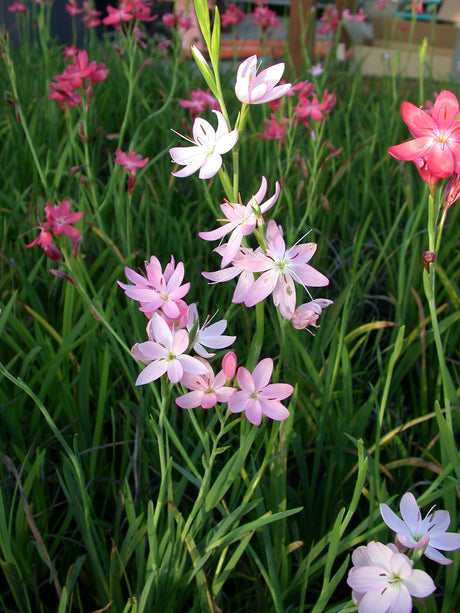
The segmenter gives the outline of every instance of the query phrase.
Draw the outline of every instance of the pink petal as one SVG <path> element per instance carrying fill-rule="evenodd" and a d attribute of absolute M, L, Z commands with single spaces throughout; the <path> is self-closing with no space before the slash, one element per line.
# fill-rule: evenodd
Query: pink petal
<path fill-rule="evenodd" d="M 255 282 L 248 292 L 245 299 L 245 305 L 249 307 L 265 299 L 274 290 L 277 280 L 277 273 L 271 270 L 262 274 Z"/>
<path fill-rule="evenodd" d="M 261 390 L 269 384 L 270 380 L 273 370 L 273 360 L 270 358 L 265 358 L 260 361 L 256 366 L 253 371 L 252 375 L 252 379 L 256 390 Z"/>
<path fill-rule="evenodd" d="M 263 415 L 267 417 L 276 421 L 282 421 L 286 419 L 290 416 L 289 410 L 279 402 L 275 400 L 260 400 Z"/>
<path fill-rule="evenodd" d="M 261 424 L 262 418 L 262 413 L 261 406 L 258 400 L 251 398 L 249 398 L 246 404 L 245 411 L 245 415 L 249 422 L 257 426 Z"/>
<path fill-rule="evenodd" d="M 410 132 L 416 138 L 432 134 L 436 127 L 437 123 L 433 117 L 427 112 L 409 102 L 406 101 L 401 104 L 401 115 L 403 120 L 409 128 Z"/>
<path fill-rule="evenodd" d="M 236 391 L 230 398 L 228 402 L 228 406 L 229 410 L 233 413 L 239 413 L 244 411 L 246 407 L 248 400 L 248 395 L 241 391 Z"/>
<path fill-rule="evenodd" d="M 186 409 L 191 409 L 199 407 L 201 404 L 201 400 L 205 392 L 196 390 L 185 394 L 175 399 L 176 404 L 181 408 Z"/>
<path fill-rule="evenodd" d="M 426 598 L 436 590 L 436 586 L 430 576 L 425 572 L 421 570 L 416 569 L 412 571 L 410 578 L 406 579 L 404 583 L 408 590 L 411 595 L 418 598 Z"/>
<path fill-rule="evenodd" d="M 442 90 L 436 99 L 433 107 L 432 116 L 434 121 L 443 127 L 448 128 L 459 122 L 459 103 L 457 97 L 451 92 L 447 90 Z"/>
<path fill-rule="evenodd" d="M 135 385 L 137 386 L 146 384 L 151 382 L 157 379 L 163 375 L 166 371 L 168 366 L 168 362 L 163 359 L 159 360 L 156 360 L 152 362 L 141 372 L 137 378 Z"/>
<path fill-rule="evenodd" d="M 179 382 L 183 375 L 184 371 L 181 363 L 179 359 L 174 359 L 167 362 L 167 375 L 171 383 L 175 384 Z"/>

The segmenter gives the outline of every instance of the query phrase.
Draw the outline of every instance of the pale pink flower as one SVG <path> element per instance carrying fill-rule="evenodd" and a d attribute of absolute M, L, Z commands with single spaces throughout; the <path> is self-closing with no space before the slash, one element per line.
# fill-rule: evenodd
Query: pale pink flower
<path fill-rule="evenodd" d="M 324 67 L 321 63 L 317 63 L 311 67 L 308 71 L 312 76 L 320 76 L 324 71 Z"/>
<path fill-rule="evenodd" d="M 239 276 L 231 302 L 238 304 L 244 302 L 248 292 L 254 283 L 254 274 L 232 261 L 232 266 L 212 272 L 201 272 L 205 278 L 214 283 L 226 282 Z M 252 254 L 252 249 L 240 248 L 235 257 L 238 258 L 248 254 Z M 213 250 L 222 256 L 225 252 L 228 245 L 224 244 Z"/>
<path fill-rule="evenodd" d="M 402 119 L 407 125 L 414 139 L 404 143 L 389 147 L 388 152 L 398 160 L 413 161 L 423 159 L 426 170 L 440 178 L 448 178 L 455 172 L 460 172 L 460 136 L 459 103 L 455 95 L 447 90 L 443 90 L 436 99 L 431 112 L 423 110 L 408 102 L 403 102 L 401 108 Z"/>
<path fill-rule="evenodd" d="M 412 609 L 412 597 L 425 598 L 434 592 L 436 587 L 430 576 L 422 570 L 414 570 L 410 559 L 402 553 L 396 552 L 394 546 L 387 546 L 378 542 L 372 541 L 366 546 L 358 547 L 352 554 L 353 567 L 349 572 L 347 582 L 353 591 L 352 595 L 354 604 L 359 606 L 359 613 L 410 613 Z"/>
<path fill-rule="evenodd" d="M 272 219 L 267 225 L 267 248 L 266 252 L 258 250 L 235 258 L 234 264 L 254 273 L 262 273 L 247 293 L 245 299 L 245 306 L 253 306 L 264 299 L 272 293 L 275 306 L 279 306 L 281 315 L 288 320 L 292 318 L 295 310 L 296 302 L 296 293 L 294 281 L 304 286 L 320 287 L 328 285 L 329 281 L 325 276 L 307 263 L 315 253 L 317 245 L 313 243 L 296 244 L 288 250 L 286 247 L 281 226 L 277 225 Z"/>
<path fill-rule="evenodd" d="M 135 344 L 131 350 L 133 357 L 147 364 L 146 368 L 139 374 L 135 384 L 142 385 L 152 382 L 166 373 L 171 383 L 178 383 L 186 372 L 196 375 L 205 374 L 208 370 L 199 359 L 186 354 L 189 343 L 189 337 L 187 331 L 183 329 L 173 332 L 164 320 L 158 313 L 154 313 L 151 322 L 151 339 L 142 343 Z"/>
<path fill-rule="evenodd" d="M 324 309 L 333 303 L 331 300 L 319 298 L 298 306 L 295 311 L 291 321 L 294 328 L 298 330 L 304 329 L 309 326 L 318 327 L 316 322 Z"/>
<path fill-rule="evenodd" d="M 242 103 L 249 104 L 260 104 L 278 99 L 285 95 L 291 89 L 291 83 L 286 83 L 281 85 L 277 85 L 283 75 L 285 64 L 281 63 L 273 65 L 257 74 L 257 55 L 253 55 L 242 62 L 238 68 L 235 89 L 236 96 Z"/>
<path fill-rule="evenodd" d="M 259 190 L 252 196 L 247 205 L 240 203 L 223 202 L 220 207 L 225 217 L 222 221 L 226 222 L 224 225 L 212 231 L 206 232 L 199 232 L 199 236 L 204 240 L 212 241 L 220 239 L 231 232 L 231 236 L 223 254 L 221 266 L 223 268 L 231 262 L 237 253 L 244 237 L 252 233 L 257 225 L 263 224 L 263 215 L 275 204 L 279 196 L 280 190 L 280 185 L 276 181 L 275 192 L 267 201 L 263 202 L 267 189 L 267 181 L 263 175 Z"/>
<path fill-rule="evenodd" d="M 237 379 L 240 390 L 235 392 L 228 401 L 229 410 L 233 413 L 245 412 L 247 419 L 254 425 L 260 425 L 263 416 L 278 421 L 286 420 L 290 415 L 288 410 L 280 401 L 289 397 L 293 392 L 293 387 L 289 384 L 281 383 L 269 384 L 273 369 L 273 362 L 271 358 L 265 358 L 258 363 L 252 374 L 244 367 L 239 367 L 237 373 Z"/>
<path fill-rule="evenodd" d="M 194 334 L 190 338 L 194 351 L 200 356 L 204 358 L 212 358 L 215 354 L 206 351 L 205 347 L 216 349 L 226 348 L 236 340 L 236 336 L 229 336 L 223 334 L 227 326 L 227 320 L 220 320 L 211 324 L 207 318 L 202 327 L 200 328 L 196 304 L 192 303 L 189 307 L 188 312 L 188 319 L 186 327 L 190 335 Z"/>
<path fill-rule="evenodd" d="M 215 376 L 212 368 L 207 361 L 201 358 L 197 358 L 206 368 L 206 373 L 202 375 L 193 375 L 185 372 L 180 382 L 191 391 L 175 399 L 176 404 L 183 409 L 191 409 L 200 406 L 204 409 L 209 409 L 213 407 L 218 403 L 227 403 L 232 395 L 236 392 L 235 388 L 226 385 L 228 379 L 223 369 Z"/>
<path fill-rule="evenodd" d="M 141 275 L 126 266 L 125 271 L 126 277 L 135 285 L 124 284 L 118 280 L 118 284 L 124 291 L 127 296 L 141 303 L 140 311 L 146 313 L 153 313 L 161 308 L 167 318 L 175 319 L 181 315 L 180 301 L 189 291 L 190 283 L 181 284 L 184 274 L 184 266 L 182 262 L 178 263 L 176 268 L 173 255 L 163 274 L 159 260 L 152 255 L 149 262 L 145 263 L 147 278 Z"/>
<path fill-rule="evenodd" d="M 435 511 L 431 510 L 423 520 L 420 509 L 413 494 L 409 492 L 402 497 L 400 504 L 401 519 L 385 504 L 380 504 L 380 512 L 385 523 L 396 533 L 397 541 L 405 548 L 417 550 L 424 549 L 424 554 L 430 559 L 442 565 L 448 565 L 452 562 L 437 550 L 452 551 L 460 548 L 460 534 L 447 532 L 450 522 L 450 515 L 448 511 L 442 510 Z"/>
<path fill-rule="evenodd" d="M 229 132 L 227 122 L 220 111 L 214 110 L 218 120 L 217 132 L 207 120 L 197 117 L 193 125 L 193 140 L 186 137 L 182 137 L 193 144 L 187 147 L 174 147 L 169 150 L 173 162 L 185 166 L 181 170 L 171 173 L 177 177 L 187 177 L 199 170 L 199 179 L 208 179 L 214 176 L 220 169 L 222 165 L 222 155 L 231 150 L 238 140 L 238 131 L 235 129 Z"/>

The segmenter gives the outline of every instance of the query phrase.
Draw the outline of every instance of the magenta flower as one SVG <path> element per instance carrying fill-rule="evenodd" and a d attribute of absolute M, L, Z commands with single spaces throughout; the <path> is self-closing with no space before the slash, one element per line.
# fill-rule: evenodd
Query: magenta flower
<path fill-rule="evenodd" d="M 277 85 L 283 75 L 285 64 L 281 63 L 276 64 L 264 70 L 257 74 L 257 56 L 253 55 L 242 62 L 238 68 L 235 89 L 236 96 L 242 103 L 249 104 L 260 104 L 278 99 L 285 95 L 291 88 L 291 83 L 286 83 L 281 85 Z"/>
<path fill-rule="evenodd" d="M 265 119 L 264 126 L 265 132 L 261 133 L 258 133 L 258 136 L 263 139 L 272 140 L 279 140 L 282 144 L 286 135 L 286 126 L 290 124 L 290 119 L 286 117 L 282 118 L 279 123 L 274 113 L 271 112 L 270 119 Z"/>
<path fill-rule="evenodd" d="M 397 541 L 405 548 L 417 550 L 424 549 L 424 554 L 430 559 L 442 565 L 448 565 L 452 562 L 437 550 L 452 551 L 460 548 L 460 534 L 446 532 L 450 522 L 450 515 L 448 511 L 442 510 L 428 513 L 426 517 L 422 519 L 420 509 L 413 494 L 408 492 L 402 498 L 400 503 L 401 519 L 385 504 L 380 504 L 380 511 L 384 521 L 396 534 Z"/>
<path fill-rule="evenodd" d="M 223 334 L 227 326 L 227 320 L 220 320 L 211 324 L 206 320 L 202 327 L 199 326 L 197 308 L 195 304 L 190 304 L 188 311 L 188 321 L 186 327 L 190 335 L 194 329 L 194 337 L 190 339 L 194 350 L 198 355 L 204 358 L 211 358 L 216 354 L 207 352 L 205 348 L 220 349 L 228 347 L 236 340 L 236 336 L 229 336 Z"/>
<path fill-rule="evenodd" d="M 214 110 L 218 120 L 217 132 L 207 120 L 197 117 L 193 125 L 193 140 L 183 137 L 191 142 L 193 146 L 185 147 L 174 147 L 169 150 L 173 162 L 185 166 L 181 170 L 171 173 L 177 177 L 187 177 L 199 170 L 199 179 L 208 179 L 214 176 L 220 169 L 222 165 L 222 155 L 232 149 L 238 138 L 238 131 L 235 129 L 229 132 L 226 120 L 220 111 Z"/>
<path fill-rule="evenodd" d="M 207 361 L 201 358 L 197 358 L 207 369 L 206 373 L 202 375 L 193 375 L 185 372 L 180 382 L 191 391 L 175 399 L 176 404 L 183 409 L 191 409 L 200 406 L 204 409 L 208 409 L 213 407 L 218 403 L 224 403 L 228 402 L 231 396 L 236 392 L 235 388 L 226 385 L 227 379 L 226 375 L 223 369 L 215 376 L 212 368 Z"/>
<path fill-rule="evenodd" d="M 414 139 L 404 143 L 389 147 L 388 152 L 398 160 L 410 161 L 423 160 L 426 170 L 440 178 L 450 177 L 454 172 L 460 172 L 460 135 L 459 104 L 455 95 L 451 91 L 443 90 L 438 96 L 430 113 L 408 102 L 403 102 L 401 108 L 402 119 L 407 125 Z"/>
<path fill-rule="evenodd" d="M 238 8 L 234 3 L 230 2 L 227 6 L 226 11 L 222 13 L 221 18 L 221 25 L 223 28 L 227 28 L 231 25 L 237 25 L 242 22 L 245 18 L 245 12 Z"/>
<path fill-rule="evenodd" d="M 354 604 L 359 606 L 359 613 L 410 613 L 412 609 L 412 597 L 421 598 L 426 598 L 435 591 L 436 587 L 430 576 L 422 570 L 414 570 L 410 558 L 398 552 L 396 547 L 372 541 L 366 546 L 358 547 L 352 554 L 353 567 L 349 572 L 347 583 L 353 589 L 352 596 Z"/>
<path fill-rule="evenodd" d="M 140 154 L 136 154 L 133 150 L 127 154 L 117 148 L 115 152 L 117 156 L 113 159 L 115 163 L 124 167 L 128 174 L 128 195 L 131 195 L 134 189 L 136 178 L 136 171 L 141 168 L 145 167 L 149 160 L 149 157 L 143 158 Z"/>
<path fill-rule="evenodd" d="M 145 262 L 147 277 L 141 275 L 126 266 L 125 271 L 126 276 L 134 285 L 125 284 L 118 281 L 119 286 L 124 290 L 127 296 L 141 303 L 140 311 L 148 314 L 155 313 L 160 307 L 167 318 L 175 319 L 181 315 L 181 300 L 189 291 L 190 283 L 181 284 L 184 274 L 184 265 L 180 261 L 176 268 L 173 255 L 163 274 L 159 260 L 152 255 L 149 262 Z"/>
<path fill-rule="evenodd" d="M 251 23 L 255 25 L 259 25 L 264 33 L 271 27 L 278 28 L 280 27 L 279 22 L 276 17 L 276 13 L 266 5 L 262 4 L 255 7 L 253 12 L 251 14 Z"/>
<path fill-rule="evenodd" d="M 179 100 L 179 105 L 190 110 L 193 121 L 197 115 L 205 111 L 208 106 L 212 110 L 220 110 L 220 106 L 216 98 L 210 92 L 209 88 L 205 91 L 198 88 L 197 90 L 192 90 L 190 94 L 190 100 L 183 99 Z"/>
<path fill-rule="evenodd" d="M 189 337 L 186 330 L 171 331 L 168 325 L 158 313 L 154 313 L 150 325 L 151 339 L 142 343 L 135 344 L 131 351 L 134 358 L 148 364 L 144 370 L 138 375 L 135 385 L 142 385 L 152 382 L 166 373 L 171 383 L 178 383 L 186 372 L 196 375 L 205 374 L 208 370 L 198 358 L 185 354 L 189 344 Z"/>
<path fill-rule="evenodd" d="M 12 5 L 9 6 L 8 9 L 9 12 L 17 12 L 22 13 L 22 14 L 26 12 L 27 8 L 25 5 L 15 0 Z"/>
<path fill-rule="evenodd" d="M 79 230 L 73 227 L 73 224 L 79 221 L 83 217 L 83 212 L 78 212 L 70 213 L 71 202 L 67 200 L 63 200 L 60 205 L 52 206 L 49 201 L 45 207 L 45 213 L 55 235 L 65 234 L 72 238 L 79 237 L 81 234 Z"/>
<path fill-rule="evenodd" d="M 257 225 L 263 224 L 263 219 L 262 215 L 274 205 L 279 197 L 280 189 L 280 185 L 276 181 L 275 192 L 267 201 L 263 202 L 267 189 L 267 182 L 265 177 L 262 177 L 261 185 L 258 191 L 251 198 L 246 206 L 240 203 L 224 202 L 220 207 L 225 217 L 222 221 L 227 222 L 222 226 L 212 231 L 206 232 L 199 232 L 199 236 L 203 239 L 209 241 L 221 239 L 230 232 L 232 233 L 224 251 L 221 266 L 222 268 L 228 265 L 233 259 L 240 248 L 243 237 L 252 233 Z"/>
<path fill-rule="evenodd" d="M 237 379 L 240 390 L 235 392 L 228 401 L 229 410 L 233 413 L 245 412 L 247 419 L 254 425 L 260 425 L 263 416 L 278 421 L 286 420 L 290 415 L 288 410 L 280 401 L 289 397 L 293 392 L 293 387 L 289 384 L 280 383 L 274 384 L 269 384 L 273 369 L 273 362 L 271 358 L 265 358 L 258 363 L 252 374 L 244 367 L 239 367 L 237 373 Z"/>
<path fill-rule="evenodd" d="M 317 244 L 313 243 L 298 244 L 286 250 L 282 228 L 272 220 L 267 225 L 267 248 L 266 253 L 261 251 L 249 252 L 235 259 L 234 264 L 252 272 L 262 273 L 246 294 L 245 306 L 252 306 L 266 298 L 272 292 L 275 306 L 279 306 L 281 315 L 288 320 L 292 318 L 295 310 L 296 300 L 295 281 L 305 286 L 319 287 L 328 285 L 330 280 L 307 263 L 315 253 Z"/>

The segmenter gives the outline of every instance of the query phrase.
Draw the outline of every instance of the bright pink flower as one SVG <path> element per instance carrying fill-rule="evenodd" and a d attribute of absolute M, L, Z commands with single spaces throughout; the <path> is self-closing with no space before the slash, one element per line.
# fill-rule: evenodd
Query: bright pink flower
<path fill-rule="evenodd" d="M 282 118 L 279 123 L 274 113 L 271 113 L 270 118 L 264 121 L 264 126 L 265 132 L 261 133 L 258 133 L 258 136 L 263 139 L 272 140 L 278 140 L 283 142 L 286 135 L 286 126 L 290 124 L 290 119 L 285 117 Z"/>
<path fill-rule="evenodd" d="M 423 159 L 426 170 L 440 178 L 450 177 L 454 172 L 460 171 L 460 137 L 459 104 L 455 95 L 451 91 L 443 90 L 436 99 L 431 114 L 417 107 L 409 102 L 403 102 L 401 108 L 402 120 L 407 124 L 414 139 L 398 145 L 392 146 L 388 149 L 389 153 L 398 160 L 411 161 Z"/>
<path fill-rule="evenodd" d="M 217 132 L 206 120 L 199 117 L 195 119 L 193 126 L 193 140 L 186 137 L 182 137 L 193 144 L 187 147 L 174 147 L 169 150 L 173 162 L 185 166 L 181 170 L 171 173 L 177 177 L 187 177 L 199 170 L 199 179 L 208 179 L 214 176 L 220 169 L 222 165 L 222 155 L 232 149 L 238 138 L 238 131 L 235 129 L 229 132 L 226 120 L 220 111 L 214 110 L 218 120 Z"/>
<path fill-rule="evenodd" d="M 147 313 L 155 313 L 160 307 L 167 318 L 175 319 L 180 316 L 181 310 L 178 304 L 190 289 L 190 283 L 181 284 L 184 274 L 184 266 L 182 262 L 178 263 L 176 268 L 173 255 L 163 274 L 160 262 L 155 256 L 151 256 L 150 261 L 145 263 L 147 278 L 126 267 L 125 272 L 127 277 L 134 285 L 125 284 L 118 281 L 119 286 L 124 290 L 127 296 L 141 303 L 140 311 Z"/>
<path fill-rule="evenodd" d="M 179 105 L 185 108 L 190 108 L 192 119 L 193 121 L 197 115 L 205 111 L 208 106 L 212 110 L 216 110 L 220 111 L 220 106 L 216 98 L 210 92 L 209 88 L 205 91 L 198 88 L 197 90 L 192 90 L 190 96 L 190 100 L 182 99 L 179 100 Z"/>
<path fill-rule="evenodd" d="M 176 18 L 174 14 L 172 13 L 164 13 L 162 17 L 163 22 L 169 27 L 175 27 L 176 23 Z"/>
<path fill-rule="evenodd" d="M 280 26 L 279 22 L 276 17 L 276 13 L 272 10 L 266 5 L 260 5 L 255 7 L 254 11 L 251 14 L 251 23 L 260 26 L 264 32 L 271 27 L 279 28 Z"/>
<path fill-rule="evenodd" d="M 21 3 L 16 0 L 13 4 L 8 7 L 8 11 L 13 12 L 25 13 L 27 9 L 27 7 Z"/>
<path fill-rule="evenodd" d="M 208 370 L 199 359 L 186 354 L 189 343 L 188 333 L 183 329 L 173 332 L 164 320 L 158 313 L 154 313 L 152 319 L 149 323 L 152 336 L 149 341 L 135 344 L 131 351 L 134 358 L 148 364 L 138 377 L 135 384 L 142 385 L 152 382 L 166 373 L 171 383 L 179 383 L 186 372 L 196 375 L 205 374 Z"/>
<path fill-rule="evenodd" d="M 433 512 L 433 508 L 423 520 L 420 509 L 413 494 L 408 491 L 401 499 L 400 503 L 401 519 L 385 504 L 380 504 L 380 512 L 385 523 L 396 533 L 397 541 L 405 548 L 417 550 L 422 549 L 428 558 L 442 565 L 448 565 L 452 562 L 437 550 L 452 551 L 460 549 L 460 534 L 447 532 L 450 522 L 450 515 L 448 511 L 440 510 Z"/>
<path fill-rule="evenodd" d="M 83 13 L 83 8 L 79 8 L 77 4 L 76 0 L 68 0 L 68 1 L 65 7 L 66 11 L 70 14 L 70 16 L 74 17 L 79 14 Z"/>
<path fill-rule="evenodd" d="M 45 212 L 48 222 L 51 224 L 53 232 L 57 235 L 65 234 L 71 238 L 75 238 L 81 235 L 80 231 L 73 227 L 73 224 L 79 221 L 83 216 L 83 212 L 70 212 L 71 202 L 65 199 L 61 204 L 52 206 L 49 201 L 45 207 Z"/>
<path fill-rule="evenodd" d="M 311 100 L 303 98 L 302 101 L 302 105 L 293 107 L 293 110 L 296 115 L 304 124 L 310 116 L 313 121 L 321 121 L 324 117 L 324 112 L 328 105 L 322 102 L 320 103 L 316 94 L 311 95 Z"/>
<path fill-rule="evenodd" d="M 322 312 L 325 308 L 332 304 L 331 300 L 319 298 L 321 299 L 316 299 L 298 306 L 295 311 L 292 320 L 292 324 L 295 329 L 299 330 L 307 328 L 309 326 L 318 327 L 316 323 Z"/>
<path fill-rule="evenodd" d="M 212 241 L 221 239 L 226 235 L 231 232 L 230 238 L 223 255 L 221 266 L 223 268 L 231 262 L 240 248 L 243 237 L 252 233 L 257 225 L 263 224 L 263 215 L 275 204 L 279 196 L 280 190 L 280 185 L 276 181 L 275 193 L 267 201 L 262 202 L 265 196 L 267 188 L 267 182 L 265 177 L 262 177 L 261 186 L 255 195 L 253 195 L 246 206 L 239 203 L 224 202 L 220 207 L 225 217 L 222 221 L 227 222 L 222 226 L 212 231 L 206 232 L 199 232 L 199 236 L 204 240 Z"/>
<path fill-rule="evenodd" d="M 63 55 L 65 59 L 76 58 L 77 55 L 80 50 L 77 48 L 75 44 L 74 44 L 70 46 L 67 46 L 64 48 Z"/>
<path fill-rule="evenodd" d="M 372 541 L 366 546 L 358 547 L 352 554 L 353 567 L 349 572 L 347 582 L 353 591 L 352 595 L 354 604 L 359 606 L 360 613 L 411 613 L 412 609 L 412 597 L 425 598 L 434 592 L 436 587 L 430 576 L 423 571 L 413 569 L 411 560 L 403 554 L 396 552 L 394 547 Z"/>
<path fill-rule="evenodd" d="M 257 74 L 257 55 L 253 55 L 242 62 L 238 67 L 237 76 L 235 87 L 235 93 L 240 102 L 247 104 L 260 104 L 281 98 L 291 89 L 291 83 L 286 83 L 282 85 L 278 85 L 284 71 L 285 63 L 280 63 L 273 65 Z"/>
<path fill-rule="evenodd" d="M 237 7 L 234 3 L 230 2 L 227 6 L 227 10 L 221 15 L 221 25 L 223 28 L 227 28 L 231 25 L 237 25 L 243 21 L 245 17 L 245 13 Z"/>
<path fill-rule="evenodd" d="M 116 8 L 111 6 L 112 5 L 107 5 L 106 9 L 108 13 L 108 15 L 102 19 L 102 23 L 106 25 L 113 25 L 116 29 L 121 30 L 123 22 L 127 22 L 133 20 L 133 15 L 130 10 L 125 7 L 120 7 Z"/>
<path fill-rule="evenodd" d="M 316 243 L 297 244 L 290 248 L 286 249 L 282 228 L 272 219 L 267 225 L 267 249 L 265 254 L 261 249 L 235 258 L 234 264 L 254 273 L 262 273 L 247 293 L 245 299 L 245 305 L 250 307 L 263 300 L 272 293 L 275 306 L 279 306 L 281 315 L 289 320 L 293 317 L 296 305 L 296 293 L 294 281 L 305 286 L 319 287 L 328 285 L 330 280 L 307 263 L 312 257 L 316 250 Z"/>
<path fill-rule="evenodd" d="M 137 169 L 145 167 L 149 160 L 149 157 L 143 158 L 141 154 L 137 154 L 133 151 L 129 151 L 129 153 L 125 153 L 121 150 L 117 148 L 115 152 L 117 156 L 114 158 L 114 162 L 119 165 L 123 166 L 126 171 L 130 174 L 136 174 Z"/>
<path fill-rule="evenodd" d="M 51 231 L 51 224 L 47 222 L 43 222 L 45 223 L 37 229 L 40 229 L 40 233 L 38 237 L 32 242 L 26 245 L 27 249 L 38 245 L 43 248 L 44 248 L 48 245 L 53 242 L 53 237 Z"/>
<path fill-rule="evenodd" d="M 227 403 L 232 395 L 236 392 L 235 388 L 227 386 L 227 378 L 223 369 L 215 376 L 212 368 L 207 361 L 201 358 L 197 358 L 206 367 L 207 371 L 204 375 L 194 375 L 184 372 L 181 382 L 187 389 L 193 390 L 175 399 L 176 404 L 183 409 L 191 409 L 200 406 L 204 409 L 208 409 L 213 407 L 218 403 Z"/>
<path fill-rule="evenodd" d="M 260 425 L 263 416 L 278 421 L 286 420 L 290 415 L 288 410 L 280 401 L 289 397 L 293 392 L 293 387 L 289 384 L 280 383 L 274 384 L 269 384 L 273 369 L 273 362 L 271 358 L 267 358 L 260 361 L 255 368 L 252 374 L 244 367 L 239 367 L 237 373 L 237 379 L 240 390 L 235 392 L 228 401 L 229 410 L 233 413 L 245 412 L 247 419 L 254 425 Z"/>

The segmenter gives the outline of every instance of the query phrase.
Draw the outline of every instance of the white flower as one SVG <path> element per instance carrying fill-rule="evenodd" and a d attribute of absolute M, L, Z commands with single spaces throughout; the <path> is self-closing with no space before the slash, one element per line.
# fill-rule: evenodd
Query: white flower
<path fill-rule="evenodd" d="M 222 165 L 222 155 L 232 149 L 238 138 L 238 131 L 235 129 L 229 132 L 226 120 L 220 111 L 214 110 L 218 120 L 217 132 L 209 122 L 199 117 L 195 119 L 193 126 L 193 140 L 186 137 L 182 137 L 193 144 L 187 147 L 174 147 L 169 150 L 173 162 L 183 165 L 182 169 L 171 174 L 177 177 L 187 177 L 199 170 L 199 179 L 208 179 L 214 176 L 220 169 Z"/>

